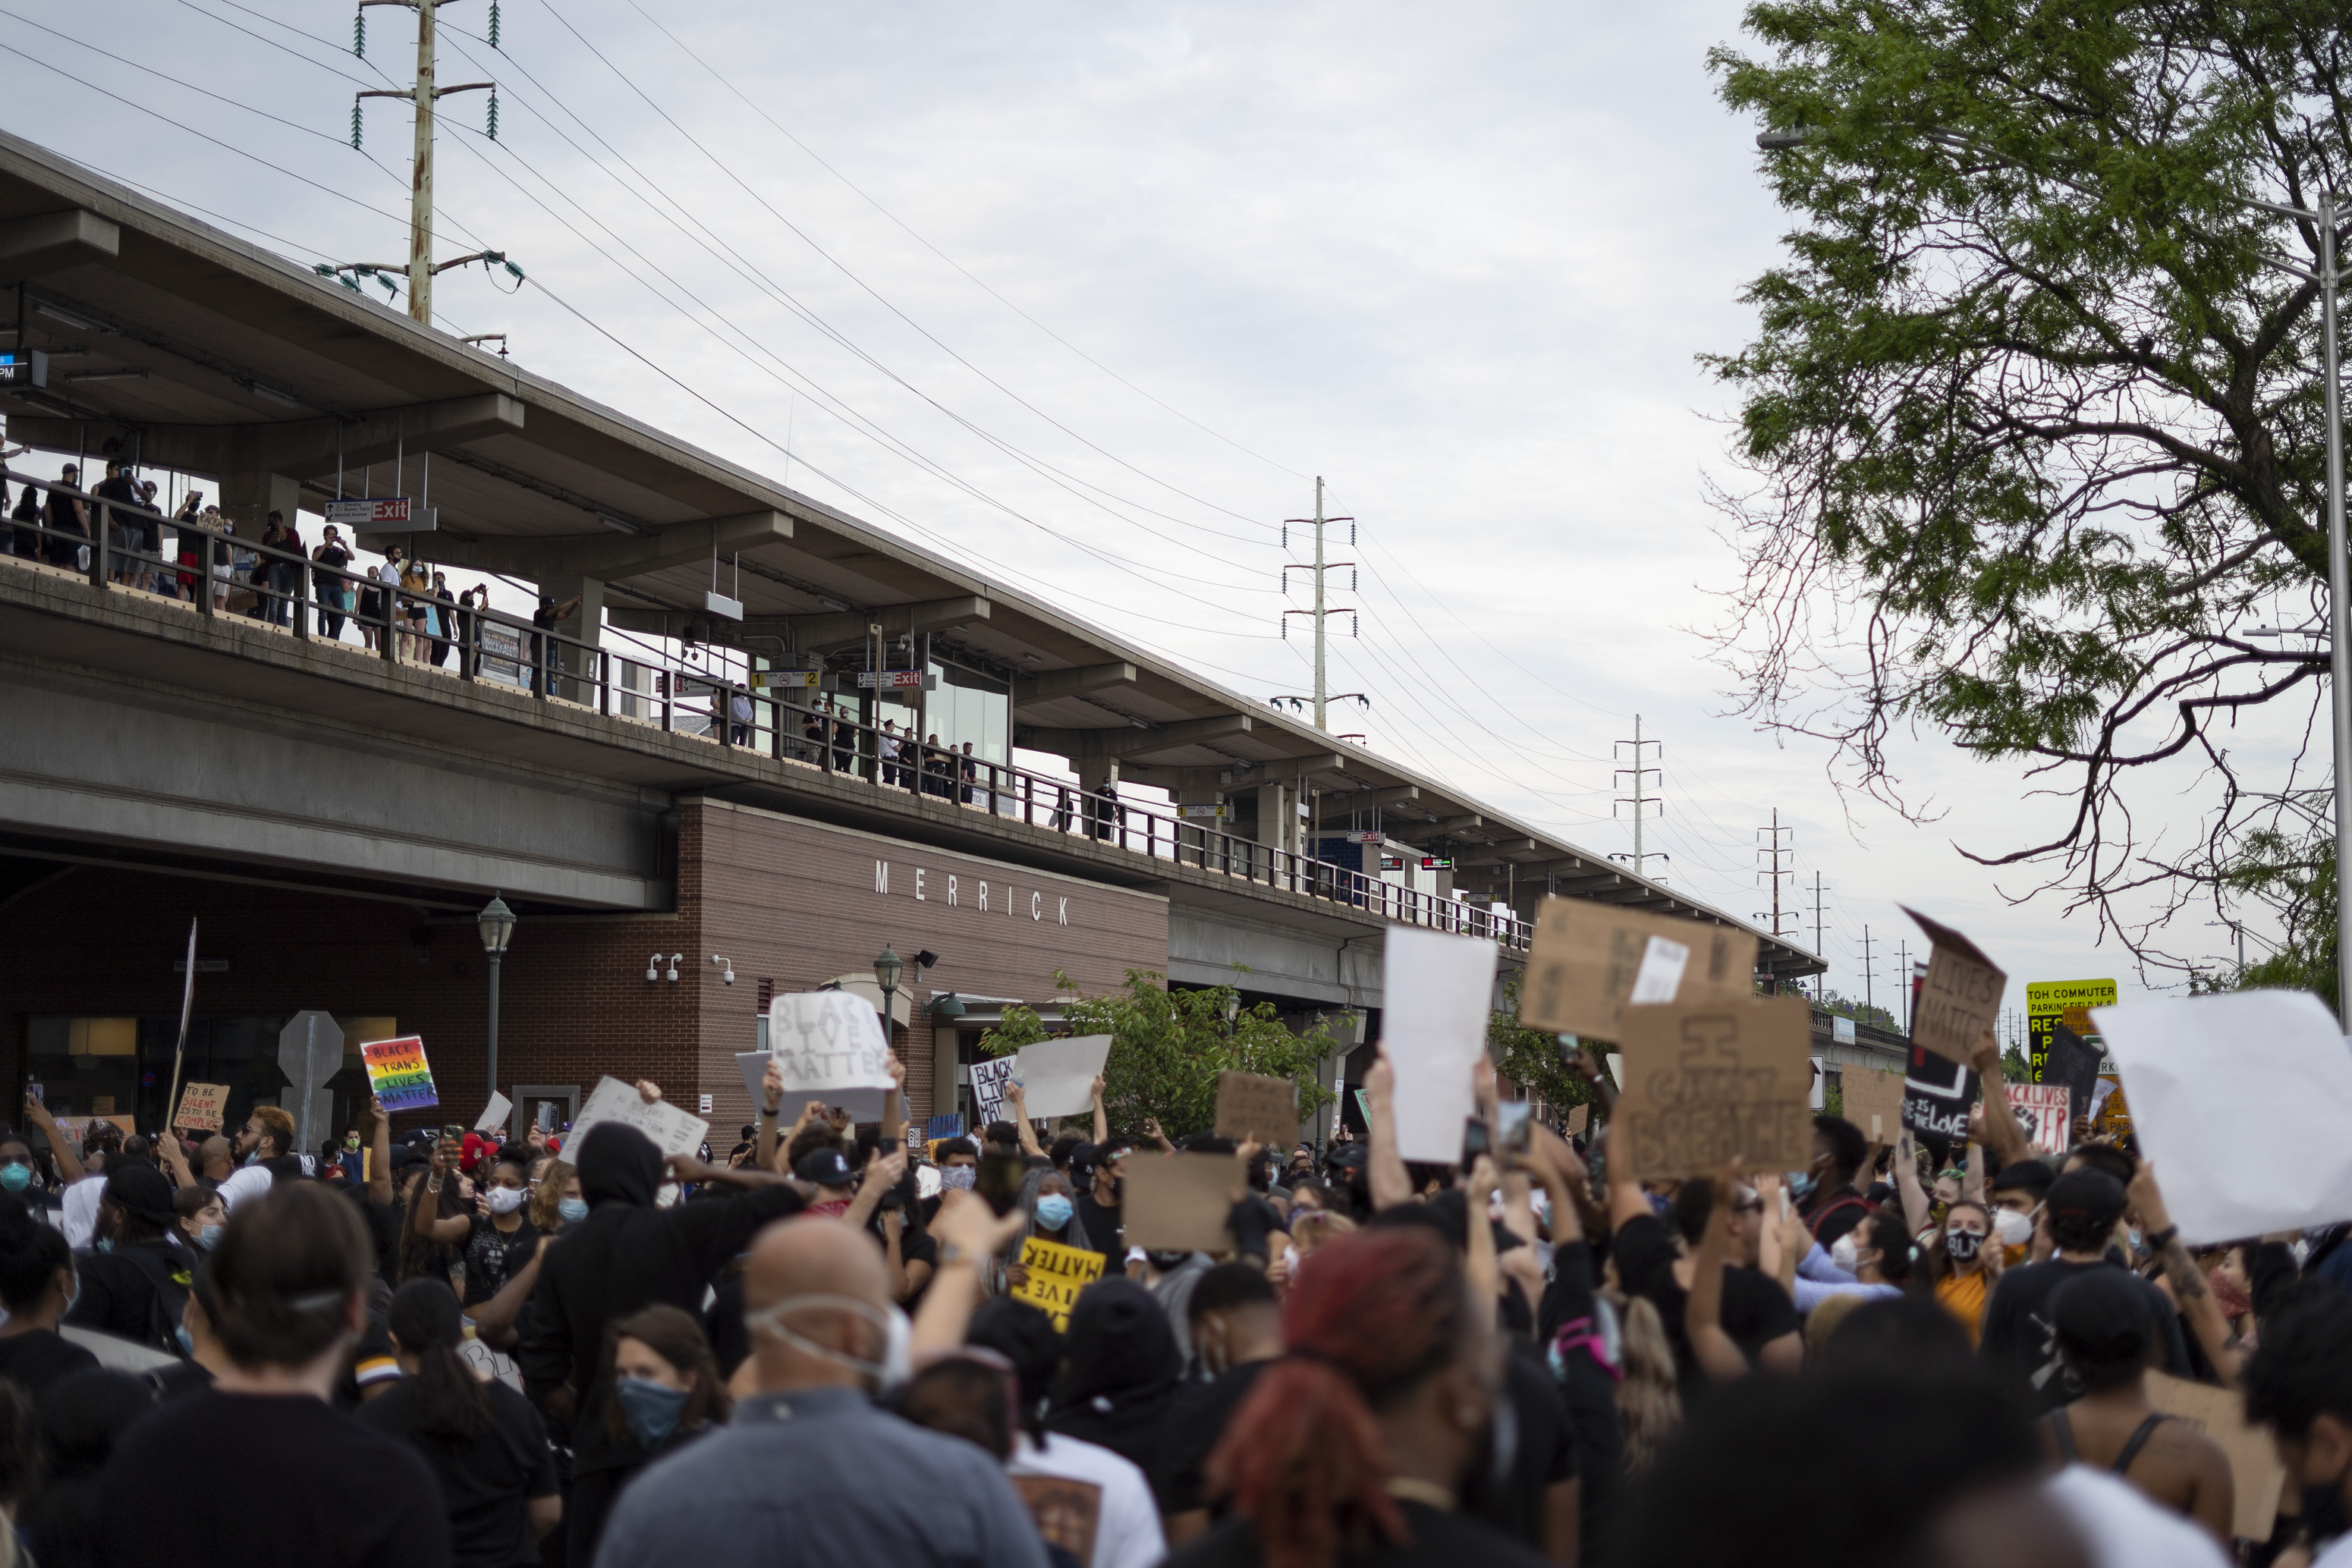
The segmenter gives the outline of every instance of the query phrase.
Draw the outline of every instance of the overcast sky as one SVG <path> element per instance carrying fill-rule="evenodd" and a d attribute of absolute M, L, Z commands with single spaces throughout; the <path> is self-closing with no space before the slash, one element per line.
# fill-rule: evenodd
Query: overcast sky
<path fill-rule="evenodd" d="M 2049 897 L 2012 909 L 1999 880 L 1955 850 L 2010 851 L 2055 818 L 2011 768 L 1971 764 L 1932 736 L 1896 748 L 1905 779 L 1946 815 L 1924 829 L 1832 789 L 1821 749 L 1778 743 L 1740 720 L 1703 640 L 1737 565 L 1705 500 L 1706 480 L 1736 481 L 1724 455 L 1731 399 L 1694 361 L 1747 341 L 1741 284 L 1772 262 L 1788 221 L 1763 192 L 1751 135 L 1713 99 L 1705 51 L 1739 37 L 1736 5 L 902 4 L 831 6 L 509 0 L 489 51 L 486 0 L 446 5 L 440 81 L 499 80 L 499 141 L 485 141 L 486 94 L 445 99 L 437 254 L 502 249 L 530 278 L 510 294 L 477 267 L 443 276 L 437 324 L 458 333 L 505 331 L 518 362 L 1041 594 L 1256 697 L 1309 689 L 1303 623 L 1282 641 L 1283 520 L 1310 512 L 1316 474 L 1360 530 L 1333 598 L 1360 609 L 1360 635 L 1335 642 L 1332 690 L 1370 694 L 1332 724 L 1600 852 L 1633 847 L 1612 761 L 1630 766 L 1634 717 L 1664 745 L 1654 873 L 1738 917 L 1771 907 L 1757 850 L 1777 809 L 1809 946 L 1818 873 L 1832 984 L 1860 997 L 1865 925 L 1885 1002 L 1912 903 L 1970 933 L 2023 982 L 2132 975 L 2127 956 Z M 415 17 L 372 7 L 365 60 L 351 55 L 352 8 L 324 0 L 40 0 L 0 16 L 12 87 L 0 123 L 307 263 L 404 257 L 410 131 L 404 104 L 370 100 L 363 152 L 348 146 L 353 92 L 411 79 Z M 2227 935 L 2189 922 L 2175 945 L 2220 958 Z"/>

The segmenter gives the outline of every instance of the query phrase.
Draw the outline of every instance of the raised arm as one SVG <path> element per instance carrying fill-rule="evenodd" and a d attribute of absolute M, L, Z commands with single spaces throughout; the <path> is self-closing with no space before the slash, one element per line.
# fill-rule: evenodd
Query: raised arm
<path fill-rule="evenodd" d="M 1986 1113 L 1984 1119 L 1986 1145 L 2003 1166 L 2031 1157 L 2032 1153 L 2008 1102 L 1999 1041 L 1989 1026 L 1979 1042 L 1973 1062 L 1979 1076 Z"/>
<path fill-rule="evenodd" d="M 85 1173 L 79 1158 L 79 1151 L 74 1147 L 69 1136 L 48 1111 L 44 1102 L 28 1092 L 26 1102 L 26 1119 L 45 1134 L 64 1183 L 69 1185 L 81 1179 Z"/>
<path fill-rule="evenodd" d="M 903 1149 L 905 1143 L 905 1115 L 903 1089 L 906 1069 L 894 1051 L 887 1058 L 887 1070 L 892 1081 L 891 1087 L 886 1091 L 881 1117 L 880 1140 L 883 1145 Z"/>
<path fill-rule="evenodd" d="M 1711 1379 L 1720 1382 L 1745 1376 L 1749 1369 L 1745 1355 L 1722 1326 L 1721 1318 L 1729 1217 L 1736 1200 L 1738 1160 L 1734 1159 L 1724 1173 L 1711 1180 L 1713 1198 L 1696 1259 L 1685 1312 L 1685 1330 L 1697 1363 Z"/>
<path fill-rule="evenodd" d="M 369 1202 L 379 1207 L 387 1206 L 394 1202 L 394 1189 L 391 1177 L 391 1140 L 389 1114 L 377 1096 L 370 1095 L 367 1113 L 373 1118 L 367 1197 Z"/>
<path fill-rule="evenodd" d="M 1397 1147 L 1393 1112 L 1394 1071 L 1383 1050 L 1365 1078 L 1364 1089 L 1369 1115 L 1368 1181 L 1375 1211 L 1386 1209 L 1412 1198 L 1412 1181 Z"/>
<path fill-rule="evenodd" d="M 907 1156 L 903 1146 L 886 1153 L 878 1147 L 870 1157 L 858 1189 L 843 1218 L 854 1228 L 864 1228 L 878 1207 L 881 1197 L 904 1176 Z"/>
<path fill-rule="evenodd" d="M 1045 1151 L 1039 1144 L 1025 1109 L 1025 1090 L 1018 1081 L 1008 1083 L 1008 1098 L 1014 1111 L 1013 1120 L 1020 1146 L 1024 1155 L 1034 1157 L 1044 1157 Z"/>
<path fill-rule="evenodd" d="M 1482 1154 L 1474 1160 L 1465 1192 L 1467 1202 L 1467 1245 L 1464 1268 L 1474 1299 L 1486 1304 L 1490 1312 L 1500 1294 L 1500 1277 L 1488 1210 L 1498 1179 L 1492 1159 Z"/>
<path fill-rule="evenodd" d="M 1106 1082 L 1103 1076 L 1096 1075 L 1091 1085 L 1091 1124 L 1092 1140 L 1098 1147 L 1108 1141 L 1108 1128 L 1104 1099 Z"/>
<path fill-rule="evenodd" d="M 960 1348 L 982 1294 L 982 1262 L 1002 1249 L 1019 1230 L 1025 1216 L 1018 1207 L 1001 1218 L 991 1212 L 988 1203 L 972 1192 L 950 1189 L 941 1194 L 941 1203 L 929 1228 L 938 1245 L 938 1260 L 932 1282 L 913 1320 L 909 1351 L 915 1363 Z"/>
<path fill-rule="evenodd" d="M 1167 1137 L 1156 1117 L 1147 1117 L 1142 1124 L 1143 1135 L 1155 1145 L 1164 1155 L 1177 1152 L 1171 1141 Z"/>
<path fill-rule="evenodd" d="M 772 1057 L 763 1073 L 755 1163 L 763 1170 L 774 1169 L 780 1134 L 780 1124 L 783 1082 L 782 1071 Z"/>
<path fill-rule="evenodd" d="M 2127 1191 L 2138 1216 L 2144 1238 L 2160 1260 L 2182 1312 L 2187 1315 L 2208 1360 L 2225 1385 L 2237 1386 L 2246 1354 L 2239 1336 L 2231 1328 L 2210 1290 L 2208 1280 L 2180 1241 L 2177 1226 L 2170 1220 L 2150 1162 L 2142 1159 Z"/>
<path fill-rule="evenodd" d="M 463 1214 L 443 1218 L 439 1216 L 438 1197 L 448 1176 L 447 1152 L 453 1146 L 446 1141 L 436 1141 L 428 1157 L 428 1167 L 420 1186 L 411 1186 L 410 1228 L 415 1235 L 436 1243 L 452 1245 L 466 1239 L 471 1231 L 471 1219 Z"/>
<path fill-rule="evenodd" d="M 1913 1133 L 1906 1127 L 1898 1134 L 1894 1173 L 1908 1230 L 1915 1237 L 1929 1221 L 1931 1206 L 1928 1195 L 1919 1181 Z"/>
<path fill-rule="evenodd" d="M 176 1131 L 167 1127 L 155 1141 L 155 1146 L 160 1159 L 175 1189 L 184 1189 L 195 1185 L 195 1179 L 187 1163 L 184 1147 Z"/>

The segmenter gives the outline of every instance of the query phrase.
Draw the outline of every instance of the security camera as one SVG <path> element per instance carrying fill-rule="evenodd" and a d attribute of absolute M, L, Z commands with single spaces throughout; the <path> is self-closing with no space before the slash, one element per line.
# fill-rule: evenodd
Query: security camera
<path fill-rule="evenodd" d="M 714 965 L 723 966 L 722 983 L 730 986 L 736 981 L 730 960 L 722 956 L 713 955 L 710 960 Z"/>

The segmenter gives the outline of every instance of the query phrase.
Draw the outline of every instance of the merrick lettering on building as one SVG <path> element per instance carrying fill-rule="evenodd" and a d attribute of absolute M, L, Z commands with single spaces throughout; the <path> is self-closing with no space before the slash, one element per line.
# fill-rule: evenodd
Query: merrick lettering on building
<path fill-rule="evenodd" d="M 874 890 L 878 896 L 890 895 L 890 868 L 888 861 L 879 858 L 875 862 Z M 912 896 L 919 902 L 933 902 L 928 896 L 929 867 L 916 867 L 913 871 Z M 960 877 L 955 873 L 943 873 L 946 878 L 945 904 L 950 907 L 962 907 Z M 991 911 L 991 885 L 985 881 L 975 881 L 976 910 L 985 915 Z M 1029 912 L 1032 921 L 1042 924 L 1045 914 L 1043 893 L 1033 891 L 1029 900 Z M 1017 900 L 1010 890 L 999 887 L 998 904 L 1010 918 L 1016 914 Z M 1068 896 L 1057 896 L 1055 913 L 1058 925 L 1070 925 Z"/>

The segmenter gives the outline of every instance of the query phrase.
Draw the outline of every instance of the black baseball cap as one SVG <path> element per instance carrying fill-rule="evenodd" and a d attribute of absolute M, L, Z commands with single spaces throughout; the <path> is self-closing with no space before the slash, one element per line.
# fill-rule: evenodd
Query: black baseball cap
<path fill-rule="evenodd" d="M 2123 1186 L 2105 1173 L 2084 1167 L 2059 1176 L 2047 1189 L 2046 1200 L 2053 1221 L 2063 1218 L 2078 1218 L 2091 1226 L 2103 1229 L 2113 1225 L 2122 1215 L 2128 1202 Z"/>
<path fill-rule="evenodd" d="M 850 1185 L 856 1180 L 856 1175 L 846 1156 L 838 1148 L 828 1146 L 814 1150 L 802 1157 L 794 1166 L 794 1176 L 822 1186 L 834 1187 Z"/>

